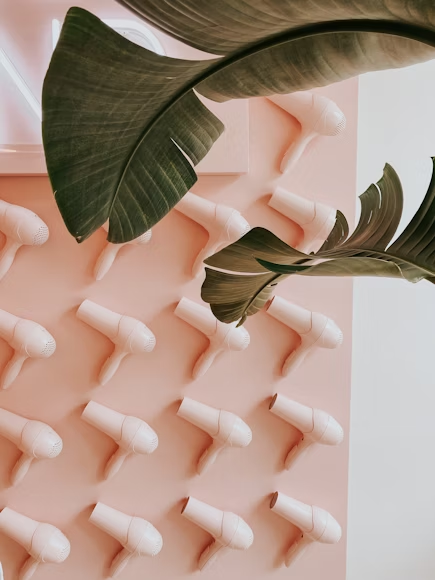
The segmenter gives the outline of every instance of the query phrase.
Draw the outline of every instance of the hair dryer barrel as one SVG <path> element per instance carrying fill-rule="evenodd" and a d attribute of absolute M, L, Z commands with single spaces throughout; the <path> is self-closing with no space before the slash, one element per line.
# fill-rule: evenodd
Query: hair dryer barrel
<path fill-rule="evenodd" d="M 312 315 L 311 311 L 287 301 L 279 296 L 275 295 L 267 308 L 267 313 L 277 320 L 291 328 L 299 334 L 305 334 L 311 330 L 312 322 Z"/>
<path fill-rule="evenodd" d="M 81 320 L 108 337 L 111 338 L 115 337 L 117 332 L 119 323 L 122 316 L 88 299 L 85 299 L 77 310 L 77 317 Z"/>
<path fill-rule="evenodd" d="M 23 430 L 29 421 L 28 419 L 10 412 L 4 409 L 0 409 L 0 435 L 8 439 L 18 446 L 20 444 Z"/>
<path fill-rule="evenodd" d="M 86 406 L 82 414 L 83 419 L 88 423 L 108 435 L 116 441 L 120 441 L 122 434 L 122 428 L 126 415 L 123 414 L 91 400 Z"/>
<path fill-rule="evenodd" d="M 219 430 L 219 418 L 220 414 L 218 410 L 212 407 L 186 397 L 184 397 L 177 412 L 177 415 L 185 419 L 199 428 L 205 431 L 212 436 L 217 434 Z"/>
<path fill-rule="evenodd" d="M 187 298 L 183 297 L 179 302 L 175 310 L 176 316 L 183 320 L 207 336 L 212 336 L 216 331 L 217 325 L 217 321 L 212 312 L 206 307 Z"/>
<path fill-rule="evenodd" d="M 208 224 L 214 219 L 216 210 L 216 204 L 190 192 L 187 192 L 176 205 L 175 209 L 187 217 L 198 223 L 207 229 Z"/>
<path fill-rule="evenodd" d="M 40 523 L 28 517 L 9 508 L 5 507 L 0 513 L 0 531 L 19 544 L 28 551 L 30 550 L 32 543 L 32 539 L 39 524 Z"/>
<path fill-rule="evenodd" d="M 183 516 L 209 533 L 216 538 L 220 537 L 222 530 L 222 523 L 223 511 L 190 496 L 186 501 L 181 512 Z"/>
<path fill-rule="evenodd" d="M 16 325 L 22 319 L 4 310 L 0 310 L 0 337 L 8 342 L 12 341 Z"/>

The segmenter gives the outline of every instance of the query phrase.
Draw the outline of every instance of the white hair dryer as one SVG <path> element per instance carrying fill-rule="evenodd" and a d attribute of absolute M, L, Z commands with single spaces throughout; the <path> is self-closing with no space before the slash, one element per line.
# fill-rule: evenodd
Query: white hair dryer
<path fill-rule="evenodd" d="M 204 334 L 209 339 L 210 343 L 209 347 L 199 358 L 195 364 L 193 371 L 193 378 L 196 379 L 204 375 L 211 366 L 217 355 L 227 350 L 234 351 L 241 351 L 247 348 L 250 342 L 250 336 L 247 330 L 243 326 L 237 327 L 237 323 L 226 324 L 217 320 L 210 309 L 187 298 L 183 297 L 178 304 L 175 310 L 176 316 L 189 324 Z"/>
<path fill-rule="evenodd" d="M 268 203 L 268 205 L 300 226 L 304 234 L 302 242 L 295 248 L 307 254 L 318 251 L 330 234 L 335 224 L 337 212 L 336 209 L 321 203 L 312 201 L 296 195 L 279 186 L 275 189 Z"/>
<path fill-rule="evenodd" d="M 113 376 L 117 370 L 123 358 L 129 354 L 139 354 L 150 352 L 154 349 L 156 342 L 155 336 L 145 324 L 135 318 L 117 313 L 86 299 L 82 303 L 78 309 L 76 314 L 78 318 L 106 336 L 114 343 L 115 349 L 102 368 L 99 375 L 99 381 L 101 385 L 106 384 Z"/>
<path fill-rule="evenodd" d="M 147 556 L 155 556 L 161 551 L 163 544 L 163 540 L 161 535 L 157 529 L 149 522 L 142 518 L 128 515 L 100 502 L 96 505 L 89 519 L 89 521 L 100 529 L 114 538 L 122 545 L 122 549 L 115 557 L 111 565 L 109 574 L 111 578 L 117 577 L 124 569 L 132 557 Z"/>
<path fill-rule="evenodd" d="M 132 454 L 150 454 L 158 447 L 158 437 L 154 430 L 145 422 L 137 417 L 125 415 L 98 403 L 90 401 L 85 408 L 82 414 L 82 418 L 87 422 L 113 439 L 119 447 L 107 464 L 105 471 L 105 478 L 109 479 L 118 472 L 127 457 Z"/>
<path fill-rule="evenodd" d="M 343 440 L 344 436 L 343 428 L 333 417 L 324 411 L 303 405 L 280 394 L 275 394 L 269 406 L 270 411 L 300 431 L 302 436 L 298 443 L 289 451 L 285 461 L 285 469 L 290 469 L 296 459 L 308 451 L 311 445 L 316 443 L 331 446 L 340 444 Z"/>
<path fill-rule="evenodd" d="M 42 422 L 28 419 L 10 412 L 4 409 L 0 409 L 0 435 L 6 438 L 12 442 L 19 448 L 22 453 L 14 468 L 11 478 L 12 486 L 20 483 L 28 471 L 31 464 L 34 460 L 43 459 L 52 459 L 58 456 L 62 452 L 63 444 L 61 437 L 48 425 Z"/>
<path fill-rule="evenodd" d="M 228 411 L 216 409 L 212 407 L 186 397 L 184 397 L 176 414 L 209 434 L 213 439 L 212 445 L 208 447 L 199 459 L 197 469 L 198 474 L 203 473 L 207 468 L 213 464 L 221 451 L 226 447 L 245 447 L 249 445 L 252 439 L 252 432 L 248 425 L 238 416 Z"/>
<path fill-rule="evenodd" d="M 287 151 L 281 163 L 281 172 L 285 173 L 291 170 L 300 158 L 308 144 L 317 136 L 335 136 L 341 134 L 344 130 L 346 126 L 346 119 L 344 114 L 334 102 L 330 99 L 310 91 L 302 91 L 289 94 L 279 94 L 267 97 L 268 99 L 294 117 L 301 124 L 301 129 L 299 137 L 295 140 Z"/>
<path fill-rule="evenodd" d="M 35 246 L 39 246 L 43 244 L 48 240 L 49 232 L 47 225 L 33 212 L 23 207 L 0 200 L 0 230 L 6 235 L 6 242 L 3 249 L 0 254 L 0 281 L 10 268 L 14 261 L 17 250 L 23 245 Z"/>
<path fill-rule="evenodd" d="M 24 564 L 20 572 L 19 580 L 30 580 L 41 563 L 63 563 L 70 554 L 70 543 L 63 533 L 57 528 L 51 524 L 39 522 L 6 507 L 0 512 L 0 531 L 12 539 L 19 544 L 29 553 L 29 557 Z"/>
<path fill-rule="evenodd" d="M 13 356 L 5 368 L 0 379 L 0 388 L 5 389 L 9 388 L 18 375 L 26 359 L 31 358 L 48 358 L 55 352 L 56 346 L 56 342 L 49 332 L 43 327 L 37 323 L 30 320 L 18 317 L 3 310 L 0 310 L 0 337 L 7 342 L 15 351 Z"/>
<path fill-rule="evenodd" d="M 215 562 L 218 557 L 221 557 L 232 549 L 243 550 L 247 550 L 252 545 L 254 538 L 253 531 L 241 517 L 231 512 L 223 511 L 190 496 L 186 501 L 182 510 L 182 515 L 186 518 L 212 535 L 214 539 L 210 545 L 204 550 L 200 556 L 198 564 L 199 571 L 207 569 Z"/>
<path fill-rule="evenodd" d="M 296 370 L 302 363 L 308 354 L 316 347 L 331 349 L 337 348 L 342 344 L 343 338 L 343 333 L 332 319 L 320 313 L 311 311 L 289 302 L 278 296 L 274 296 L 267 307 L 267 313 L 299 334 L 301 340 L 300 344 L 288 357 L 284 363 L 282 370 L 282 375 L 286 376 L 292 371 Z"/>
<path fill-rule="evenodd" d="M 203 266 L 203 261 L 226 246 L 236 241 L 244 235 L 250 230 L 250 225 L 236 209 L 220 204 L 216 204 L 189 192 L 176 204 L 175 209 L 192 220 L 195 221 L 208 231 L 209 239 L 206 245 L 197 257 L 194 263 L 192 271 L 192 275 L 196 277 L 202 272 Z"/>
<path fill-rule="evenodd" d="M 307 548 L 315 542 L 330 544 L 335 544 L 341 539 L 342 533 L 341 526 L 330 513 L 319 507 L 306 504 L 279 492 L 275 492 L 272 497 L 270 505 L 271 510 L 290 522 L 300 530 L 300 537 L 292 544 L 285 557 L 285 565 L 288 567 L 301 557 Z"/>

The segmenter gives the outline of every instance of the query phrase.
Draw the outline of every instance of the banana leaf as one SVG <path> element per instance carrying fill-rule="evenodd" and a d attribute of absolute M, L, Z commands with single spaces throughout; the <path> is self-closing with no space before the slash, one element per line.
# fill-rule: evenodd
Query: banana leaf
<path fill-rule="evenodd" d="M 176 59 L 158 55 L 134 44 L 112 30 L 85 9 L 71 8 L 68 12 L 43 85 L 43 141 L 48 171 L 57 204 L 68 229 L 78 242 L 85 240 L 109 218 L 108 240 L 117 243 L 130 241 L 152 227 L 164 217 L 197 180 L 194 167 L 207 153 L 223 131 L 222 123 L 200 102 L 194 91 L 217 101 L 290 92 L 326 85 L 369 71 L 404 66 L 434 58 L 435 36 L 432 2 L 401 0 L 390 1 L 354 0 L 315 1 L 271 0 L 267 2 L 215 1 L 150 2 L 137 0 L 123 3 L 162 28 L 167 25 L 176 37 L 188 43 L 197 29 L 200 47 L 207 52 L 226 55 L 201 61 Z"/>
<path fill-rule="evenodd" d="M 349 226 L 342 213 L 338 211 L 335 225 L 329 237 L 317 253 L 306 255 L 287 245 L 272 233 L 262 228 L 254 228 L 239 240 L 207 259 L 205 263 L 221 270 L 206 269 L 206 278 L 202 288 L 202 298 L 209 303 L 217 318 L 225 322 L 242 321 L 263 307 L 266 287 L 270 297 L 274 285 L 291 275 L 314 276 L 369 276 L 402 278 L 414 283 L 424 279 L 434 284 L 435 278 L 435 158 L 432 158 L 432 177 L 426 194 L 416 214 L 398 238 L 392 243 L 402 216 L 403 206 L 403 193 L 400 179 L 395 171 L 389 164 L 385 165 L 382 178 L 372 185 L 360 196 L 361 210 L 359 221 L 353 233 L 348 237 Z M 239 272 L 234 274 L 227 271 Z"/>

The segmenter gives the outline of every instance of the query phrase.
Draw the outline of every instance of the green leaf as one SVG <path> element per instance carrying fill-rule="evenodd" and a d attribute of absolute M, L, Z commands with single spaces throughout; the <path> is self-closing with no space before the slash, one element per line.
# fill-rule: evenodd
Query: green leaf
<path fill-rule="evenodd" d="M 330 276 L 334 277 L 353 276 L 387 277 L 394 278 L 403 278 L 402 272 L 399 266 L 395 263 L 373 258 L 349 257 L 350 258 L 335 259 L 312 265 L 289 266 L 283 265 L 279 265 L 259 260 L 262 265 L 270 271 L 276 273 L 286 275 L 296 274 L 306 276 Z"/>
<path fill-rule="evenodd" d="M 366 0 L 305 0 L 238 0 L 164 0 L 118 0 L 118 2 L 154 26 L 184 43 L 203 51 L 218 55 L 226 55 L 238 50 L 245 46 L 260 41 L 267 36 L 278 35 L 293 28 L 305 26 L 317 22 L 348 20 L 361 18 L 405 22 L 435 28 L 433 1 L 412 0 L 391 2 L 384 0 L 377 0 L 373 2 Z"/>
<path fill-rule="evenodd" d="M 400 278 L 415 282 L 425 279 L 434 284 L 435 279 L 435 158 L 432 158 L 433 169 L 432 178 L 423 202 L 412 220 L 395 242 L 391 243 L 401 219 L 403 208 L 403 192 L 399 177 L 391 166 L 386 163 L 382 178 L 375 184 L 371 185 L 360 197 L 361 211 L 359 222 L 352 235 L 346 239 L 348 222 L 338 211 L 336 224 L 327 241 L 317 253 L 306 256 L 304 260 L 295 260 L 295 250 L 287 246 L 272 234 L 259 228 L 251 232 L 249 260 L 255 259 L 263 270 L 267 270 L 277 277 L 274 281 L 279 281 L 290 275 L 317 276 L 370 276 Z M 225 315 L 225 323 L 243 318 L 254 313 L 246 308 L 242 311 L 242 306 L 251 304 L 258 294 L 258 289 L 252 282 L 252 288 L 245 283 L 243 274 L 231 274 L 224 285 L 217 283 L 219 276 L 212 275 L 212 270 L 208 269 L 204 286 L 208 287 L 203 299 L 212 304 L 227 304 L 236 294 L 240 308 Z M 207 260 L 209 264 L 220 264 L 219 257 L 224 252 L 226 261 L 225 268 L 232 269 L 229 257 L 239 255 L 246 245 L 242 239 Z M 246 251 L 243 260 L 235 260 L 236 266 L 248 264 L 248 256 Z M 262 247 L 263 240 L 270 240 L 266 247 Z M 221 313 L 217 310 L 218 319 Z"/>
<path fill-rule="evenodd" d="M 159 6 L 154 2 L 129 0 L 128 5 L 151 18 L 157 9 L 176 35 L 195 23 L 199 36 L 209 37 L 208 52 L 213 51 L 220 36 L 225 44 L 229 33 L 221 19 L 228 15 L 235 49 L 223 58 L 200 61 L 185 61 L 157 55 L 126 40 L 85 10 L 73 7 L 68 13 L 44 82 L 43 93 L 43 139 L 49 176 L 59 208 L 70 233 L 80 242 L 109 219 L 109 241 L 128 242 L 153 226 L 176 204 L 197 179 L 193 166 L 204 157 L 223 130 L 222 124 L 196 97 L 194 90 L 217 101 L 289 92 L 325 85 L 368 71 L 405 66 L 435 57 L 435 33 L 427 17 L 431 2 L 412 2 L 412 12 L 409 0 L 396 0 L 393 14 L 388 1 L 354 0 L 348 10 L 348 0 L 328 0 L 332 11 L 325 10 L 324 0 L 310 1 L 295 19 L 294 0 L 274 0 L 258 3 L 224 1 L 198 4 L 165 2 Z M 175 4 L 185 15 L 172 25 L 172 8 Z M 216 14 L 217 7 L 223 11 L 218 25 L 206 13 Z M 278 30 L 263 14 L 270 4 L 271 20 L 279 24 Z M 338 20 L 334 17 L 341 9 L 349 20 Z M 383 17 L 391 20 L 374 20 Z"/>
<path fill-rule="evenodd" d="M 349 226 L 347 221 L 344 215 L 341 211 L 337 210 L 336 217 L 336 221 L 334 226 L 332 230 L 327 239 L 319 250 L 319 252 L 325 252 L 332 248 L 336 247 L 342 243 L 347 239 L 349 232 Z"/>
<path fill-rule="evenodd" d="M 224 322 L 230 322 L 239 321 L 239 325 L 245 321 L 247 316 L 255 314 L 264 306 L 271 296 L 276 285 L 282 277 L 268 272 L 267 274 L 247 275 L 240 276 L 206 268 L 206 277 L 201 290 L 202 299 L 210 304 L 213 312 L 218 319 Z"/>
<path fill-rule="evenodd" d="M 137 237 L 157 222 L 172 208 L 197 180 L 193 166 L 204 157 L 223 130 L 223 125 L 199 100 L 191 89 L 176 101 L 181 89 L 195 74 L 209 66 L 209 62 L 186 61 L 159 56 L 130 42 L 85 10 L 73 7 L 68 13 L 44 82 L 43 93 L 43 138 L 48 170 L 57 203 L 69 232 L 79 241 L 83 241 L 110 218 L 108 239 L 113 242 L 123 242 Z"/>
<path fill-rule="evenodd" d="M 272 261 L 276 263 L 289 264 L 308 258 L 306 254 L 298 251 L 285 243 L 267 229 L 258 227 L 252 229 L 236 242 L 222 249 L 222 250 L 205 260 L 206 264 L 219 269 L 249 273 L 264 272 L 265 268 L 261 266 L 259 262 L 256 258 Z"/>

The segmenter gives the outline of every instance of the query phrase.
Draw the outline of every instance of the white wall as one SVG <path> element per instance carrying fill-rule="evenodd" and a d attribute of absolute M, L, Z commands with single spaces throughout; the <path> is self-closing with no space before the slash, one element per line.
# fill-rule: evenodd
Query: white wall
<path fill-rule="evenodd" d="M 396 280 L 356 279 L 354 286 L 354 309 L 350 460 L 348 560 L 347 580 L 432 580 L 435 576 L 435 286 L 426 282 L 415 285 Z M 362 76 L 360 82 L 357 190 L 360 194 L 370 183 L 379 180 L 384 162 L 389 162 L 397 171 L 402 181 L 405 195 L 404 214 L 399 233 L 410 219 L 423 198 L 431 175 L 430 156 L 435 154 L 435 62 L 396 71 L 390 71 Z"/>

